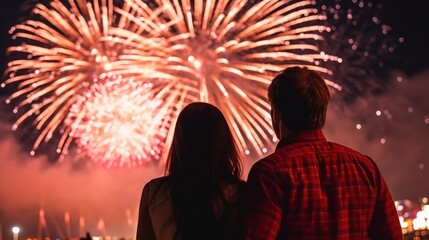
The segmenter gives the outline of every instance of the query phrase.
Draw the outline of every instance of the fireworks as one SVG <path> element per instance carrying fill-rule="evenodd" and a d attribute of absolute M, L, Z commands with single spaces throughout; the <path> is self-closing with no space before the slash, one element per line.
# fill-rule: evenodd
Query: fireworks
<path fill-rule="evenodd" d="M 111 80 L 104 84 L 96 83 L 89 87 L 88 91 L 73 104 L 65 121 L 66 125 L 70 125 L 72 130 L 71 135 L 75 138 L 80 150 L 82 150 L 93 160 L 107 167 L 126 166 L 137 166 L 154 159 L 159 160 L 163 148 L 166 135 L 167 123 L 163 121 L 168 113 L 166 108 L 161 108 L 162 100 L 158 99 L 153 99 L 151 92 L 151 84 L 148 83 L 144 84 L 140 81 L 118 79 L 113 81 Z M 115 147 L 110 146 L 115 143 Z"/>
<path fill-rule="evenodd" d="M 55 134 L 61 135 L 57 151 L 66 154 L 68 145 L 72 138 L 70 134 L 71 128 L 64 125 L 64 121 L 72 105 L 77 101 L 83 90 L 108 69 L 110 68 L 109 62 L 114 60 L 119 47 L 111 41 L 105 40 L 108 29 L 112 24 L 111 4 L 105 5 L 102 10 L 97 1 L 92 5 L 83 1 L 77 1 L 77 6 L 74 1 L 70 1 L 68 7 L 59 1 L 52 1 L 49 8 L 41 4 L 37 4 L 33 11 L 40 21 L 31 19 L 14 27 L 11 31 L 13 38 L 19 38 L 23 43 L 19 46 L 11 46 L 8 51 L 15 53 L 19 57 L 8 64 L 6 84 L 16 83 L 16 90 L 7 101 L 18 99 L 18 103 L 15 111 L 21 115 L 12 128 L 16 129 L 27 121 L 32 121 L 37 132 L 37 138 L 33 146 L 32 156 L 43 141 L 47 142 L 51 140 Z"/>
<path fill-rule="evenodd" d="M 386 62 L 393 60 L 393 53 L 398 46 L 405 39 L 401 38 L 395 38 L 391 32 L 391 27 L 383 23 L 381 19 L 381 4 L 375 4 L 371 2 L 362 0 L 343 1 L 337 0 L 319 0 L 317 5 L 321 12 L 327 17 L 326 24 L 330 31 L 324 31 L 325 41 L 318 42 L 318 46 L 326 51 L 339 57 L 342 64 L 333 64 L 333 62 L 323 62 L 322 66 L 325 66 L 333 71 L 331 78 L 341 83 L 343 89 L 342 94 L 344 101 L 352 100 L 366 92 L 382 91 L 387 82 L 380 81 L 387 79 L 382 75 L 386 73 L 384 66 Z M 377 80 L 373 79 L 377 76 Z"/>
<path fill-rule="evenodd" d="M 14 129 L 26 122 L 34 124 L 37 135 L 32 154 L 44 142 L 57 141 L 57 151 L 65 156 L 72 141 L 76 142 L 79 150 L 109 166 L 131 166 L 138 165 L 151 159 L 164 159 L 172 136 L 175 117 L 186 104 L 196 101 L 210 102 L 221 109 L 233 130 L 242 152 L 259 156 L 265 153 L 276 139 L 270 125 L 269 106 L 266 100 L 266 89 L 273 76 L 286 67 L 292 65 L 302 65 L 330 75 L 330 70 L 320 66 L 320 62 L 338 60 L 315 47 L 317 42 L 323 41 L 322 34 L 327 28 L 320 22 L 325 18 L 317 12 L 311 1 L 298 1 L 266 0 L 262 1 L 216 0 L 200 1 L 156 0 L 152 1 L 126 0 L 120 5 L 114 5 L 113 0 L 69 0 L 68 2 L 52 1 L 48 7 L 38 3 L 34 10 L 36 17 L 14 27 L 12 34 L 23 42 L 20 46 L 12 46 L 8 50 L 18 56 L 9 63 L 6 73 L 8 77 L 5 83 L 16 86 L 16 90 L 7 101 L 17 103 L 16 111 L 20 116 L 14 125 Z M 327 81 L 332 87 L 339 87 L 335 83 Z"/>

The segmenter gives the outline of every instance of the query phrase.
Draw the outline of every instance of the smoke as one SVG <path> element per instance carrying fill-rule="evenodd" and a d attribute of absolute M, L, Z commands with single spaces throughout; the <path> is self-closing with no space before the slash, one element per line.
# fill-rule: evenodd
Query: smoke
<path fill-rule="evenodd" d="M 325 131 L 328 139 L 339 142 L 356 149 L 371 157 L 376 162 L 385 178 L 394 198 L 399 199 L 409 198 L 416 200 L 429 194 L 429 185 L 423 183 L 429 182 L 429 103 L 427 99 L 429 88 L 427 82 L 429 78 L 429 70 L 427 70 L 408 78 L 401 72 L 393 72 L 391 76 L 392 80 L 386 91 L 379 95 L 365 95 L 349 105 L 344 105 L 334 100 L 328 114 L 327 124 Z"/>
<path fill-rule="evenodd" d="M 21 233 L 23 237 L 37 237 L 41 234 L 53 237 L 78 237 L 89 231 L 93 234 L 107 235 L 123 237 L 134 237 L 138 207 L 141 191 L 145 183 L 150 179 L 162 175 L 162 169 L 151 166 L 131 169 L 132 168 L 115 169 L 109 170 L 97 167 L 89 163 L 82 167 L 77 168 L 73 160 L 55 164 L 50 164 L 44 156 L 30 157 L 29 153 L 23 151 L 10 132 L 10 127 L 4 125 L 0 127 L 0 183 L 0 225 L 3 225 L 5 237 L 9 234 L 13 224 L 21 227 Z M 47 228 L 40 228 L 41 222 L 39 216 L 40 210 L 44 211 Z M 65 217 L 66 212 L 70 214 L 70 222 L 66 224 Z M 85 224 L 83 228 L 79 226 L 80 219 L 84 219 Z M 67 233 L 66 228 L 71 228 L 71 233 Z M 103 222 L 105 227 L 100 226 Z"/>

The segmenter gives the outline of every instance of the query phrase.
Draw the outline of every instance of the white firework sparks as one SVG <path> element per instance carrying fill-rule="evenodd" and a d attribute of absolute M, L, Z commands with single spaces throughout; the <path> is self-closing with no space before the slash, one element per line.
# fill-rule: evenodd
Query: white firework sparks
<path fill-rule="evenodd" d="M 96 83 L 89 87 L 88 91 L 73 104 L 65 121 L 73 129 L 71 133 L 74 137 L 80 149 L 94 161 L 98 162 L 107 167 L 139 166 L 152 160 L 159 160 L 163 149 L 169 123 L 164 121 L 168 115 L 165 108 L 161 107 L 163 103 L 161 99 L 154 99 L 151 92 L 152 84 L 128 79 L 114 79 L 101 84 Z"/>
<path fill-rule="evenodd" d="M 324 73 L 331 73 L 328 69 L 319 66 L 320 61 L 337 60 L 315 47 L 315 43 L 323 40 L 321 35 L 326 29 L 321 22 L 325 17 L 317 13 L 311 1 L 264 0 L 256 3 L 240 0 L 209 0 L 205 1 L 175 0 L 157 0 L 151 1 L 127 0 L 120 6 L 114 6 L 113 0 L 68 0 L 65 5 L 59 1 L 52 1 L 48 7 L 38 3 L 34 11 L 38 16 L 38 20 L 29 20 L 16 26 L 13 32 L 15 37 L 27 43 L 10 47 L 9 52 L 19 53 L 17 58 L 8 64 L 6 84 L 15 84 L 17 88 L 7 102 L 17 99 L 17 107 L 26 110 L 20 112 L 15 128 L 27 121 L 34 124 L 37 131 L 37 138 L 33 147 L 34 152 L 43 141 L 48 142 L 59 137 L 57 151 L 65 155 L 72 141 L 77 140 L 79 146 L 94 146 L 82 149 L 94 159 L 106 158 L 109 166 L 133 166 L 146 160 L 152 149 L 157 149 L 155 155 L 164 161 L 172 135 L 175 117 L 186 104 L 196 101 L 205 101 L 219 107 L 226 117 L 243 152 L 259 156 L 265 153 L 276 139 L 270 125 L 269 106 L 266 100 L 266 90 L 273 76 L 286 67 L 293 65 L 306 66 Z M 125 116 L 133 116 L 139 120 L 131 121 L 112 112 L 104 116 L 102 110 L 108 105 L 123 108 L 121 94 L 127 95 L 127 103 L 133 106 L 142 105 L 142 109 L 131 107 Z M 135 90 L 131 87 L 107 85 L 117 81 L 98 81 L 107 77 L 115 79 L 134 79 L 137 88 L 150 83 L 150 88 Z M 134 132 L 145 127 L 141 125 L 158 128 L 163 135 L 162 139 Z M 135 140 L 140 136 L 150 143 L 151 148 L 135 151 L 142 142 Z M 153 123 L 148 119 L 159 117 L 153 113 L 155 109 L 164 115 L 160 124 Z M 121 123 L 129 125 L 126 136 L 117 132 Z M 126 144 L 130 150 L 121 152 L 116 150 L 122 144 Z M 332 87 L 339 86 L 328 81 Z"/>

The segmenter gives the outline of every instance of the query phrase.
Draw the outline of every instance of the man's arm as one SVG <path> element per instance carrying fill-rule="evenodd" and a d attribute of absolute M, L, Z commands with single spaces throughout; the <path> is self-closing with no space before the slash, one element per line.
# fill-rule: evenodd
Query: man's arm
<path fill-rule="evenodd" d="M 378 178 L 379 182 L 378 195 L 370 228 L 370 238 L 376 240 L 380 239 L 387 240 L 402 240 L 403 236 L 402 231 L 394 202 L 389 191 L 386 183 L 383 177 L 378 170 Z"/>
<path fill-rule="evenodd" d="M 247 184 L 247 189 L 245 199 L 245 210 L 244 214 L 245 218 L 245 240 L 256 239 L 276 239 L 276 237 L 280 228 L 283 212 L 282 206 L 283 198 L 283 193 L 273 167 L 263 161 L 259 161 L 253 165 L 249 173 Z"/>

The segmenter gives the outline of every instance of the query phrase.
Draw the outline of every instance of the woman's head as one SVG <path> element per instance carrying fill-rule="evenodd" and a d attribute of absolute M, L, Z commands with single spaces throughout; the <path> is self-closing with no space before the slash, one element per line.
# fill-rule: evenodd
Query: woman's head
<path fill-rule="evenodd" d="M 241 167 L 237 150 L 233 136 L 227 123 L 225 118 L 219 109 L 210 104 L 201 102 L 196 102 L 188 105 L 182 110 L 178 117 L 175 130 L 167 166 L 168 174 L 172 176 L 182 176 L 187 175 L 188 177 L 201 178 L 205 178 L 216 186 L 216 182 L 230 177 L 239 178 L 241 174 Z"/>
<path fill-rule="evenodd" d="M 213 209 L 213 200 L 222 195 L 225 184 L 237 182 L 240 178 L 241 172 L 241 167 L 237 150 L 232 134 L 222 113 L 215 106 L 205 103 L 197 102 L 190 104 L 183 109 L 178 117 L 166 169 L 170 179 L 170 190 L 174 211 L 174 216 L 177 222 L 178 231 L 175 235 L 182 239 L 200 239 L 208 234 L 214 239 L 221 239 L 218 226 Z"/>

